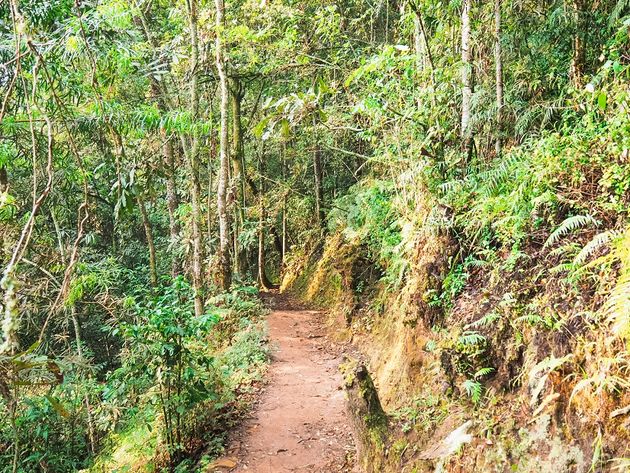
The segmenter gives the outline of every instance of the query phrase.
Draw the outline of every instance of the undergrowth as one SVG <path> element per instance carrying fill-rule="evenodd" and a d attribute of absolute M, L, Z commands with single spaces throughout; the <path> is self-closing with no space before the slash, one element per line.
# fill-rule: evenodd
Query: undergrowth
<path fill-rule="evenodd" d="M 84 351 L 85 360 L 69 358 L 59 363 L 58 383 L 29 390 L 15 412 L 15 429 L 8 423 L 0 423 L 0 445 L 8 445 L 18 435 L 21 454 L 20 472 L 49 471 L 75 471 L 83 469 L 94 472 L 133 471 L 190 470 L 200 455 L 213 456 L 221 453 L 226 430 L 236 422 L 248 405 L 253 385 L 261 380 L 269 357 L 264 318 L 265 311 L 253 288 L 236 288 L 233 292 L 219 295 L 210 301 L 203 315 L 196 318 L 192 305 L 192 290 L 183 278 L 178 278 L 157 292 L 141 290 L 124 300 L 125 311 L 110 329 L 110 336 L 121 339 L 122 348 L 118 356 L 118 366 L 103 373 L 102 366 L 92 364 L 90 354 Z M 1 465 L 11 465 L 12 448 L 0 449 Z M 77 376 L 77 372 L 88 372 L 88 381 Z M 97 454 L 91 460 L 89 453 Z"/>

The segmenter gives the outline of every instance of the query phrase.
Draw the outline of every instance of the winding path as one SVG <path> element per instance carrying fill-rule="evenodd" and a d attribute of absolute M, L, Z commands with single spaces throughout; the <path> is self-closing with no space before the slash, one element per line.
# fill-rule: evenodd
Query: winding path
<path fill-rule="evenodd" d="M 271 301 L 280 309 L 272 311 L 268 319 L 269 334 L 274 351 L 272 363 L 269 370 L 269 382 L 251 416 L 235 435 L 228 449 L 228 454 L 237 463 L 229 471 L 240 473 L 281 473 L 285 472 L 312 473 L 336 473 L 353 472 L 352 461 L 355 452 L 349 420 L 346 413 L 342 380 L 338 368 L 341 358 L 333 343 L 326 338 L 319 321 L 321 314 L 315 311 L 293 310 L 288 301 L 278 298 Z"/>

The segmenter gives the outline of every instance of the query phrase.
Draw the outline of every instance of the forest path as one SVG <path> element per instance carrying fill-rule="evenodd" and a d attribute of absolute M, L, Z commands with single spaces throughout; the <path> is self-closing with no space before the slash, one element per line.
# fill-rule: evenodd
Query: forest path
<path fill-rule="evenodd" d="M 290 301 L 281 296 L 273 296 L 270 306 L 274 309 L 268 317 L 269 335 L 273 350 L 272 361 L 268 375 L 268 384 L 252 414 L 235 434 L 228 448 L 228 455 L 237 464 L 223 471 L 261 473 L 281 473 L 285 472 L 310 473 L 340 473 L 354 471 L 351 465 L 355 450 L 342 387 L 342 377 L 338 369 L 342 357 L 332 342 L 326 338 L 322 325 L 320 312 L 295 309 Z"/>

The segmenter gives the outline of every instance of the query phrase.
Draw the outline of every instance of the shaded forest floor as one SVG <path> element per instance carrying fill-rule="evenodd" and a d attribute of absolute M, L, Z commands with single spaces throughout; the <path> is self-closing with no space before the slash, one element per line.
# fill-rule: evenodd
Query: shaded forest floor
<path fill-rule="evenodd" d="M 268 375 L 268 384 L 250 416 L 233 436 L 227 450 L 227 456 L 217 461 L 209 471 L 270 473 L 293 472 L 317 472 L 340 473 L 353 471 L 354 447 L 349 418 L 346 411 L 341 375 L 338 369 L 341 359 L 342 348 L 328 340 L 321 324 L 322 313 L 303 309 L 286 297 L 274 294 L 267 301 L 273 310 L 268 319 L 270 340 L 273 351 L 272 362 Z"/>

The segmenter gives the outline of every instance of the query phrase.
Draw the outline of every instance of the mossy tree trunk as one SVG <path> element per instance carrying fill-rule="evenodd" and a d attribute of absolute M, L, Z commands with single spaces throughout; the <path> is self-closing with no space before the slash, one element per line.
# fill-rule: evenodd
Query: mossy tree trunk
<path fill-rule="evenodd" d="M 225 5 L 223 0 L 215 0 L 216 12 L 216 37 L 215 42 L 216 65 L 220 81 L 220 93 L 221 99 L 220 110 L 221 114 L 219 151 L 220 159 L 217 199 L 217 209 L 219 224 L 219 287 L 225 290 L 229 289 L 232 277 L 230 247 L 228 197 L 229 173 L 228 136 L 229 92 L 227 72 L 225 66 L 225 45 L 223 39 Z"/>

